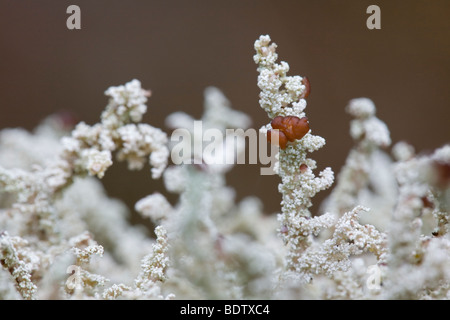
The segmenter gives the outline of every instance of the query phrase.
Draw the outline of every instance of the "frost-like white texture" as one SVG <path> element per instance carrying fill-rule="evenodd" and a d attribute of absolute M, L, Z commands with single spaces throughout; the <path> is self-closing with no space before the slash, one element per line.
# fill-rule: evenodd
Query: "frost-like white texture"
<path fill-rule="evenodd" d="M 351 100 L 347 107 L 347 112 L 352 116 L 355 118 L 364 119 L 374 116 L 375 114 L 376 109 L 374 104 L 373 101 L 367 98 L 357 98 Z"/>
<path fill-rule="evenodd" d="M 141 122 L 143 114 L 145 114 L 147 110 L 146 102 L 151 93 L 151 92 L 141 88 L 141 82 L 135 79 L 123 85 L 109 88 L 104 93 L 110 98 L 108 106 L 102 115 L 102 121 L 105 125 L 113 127 L 118 127 L 122 124 L 130 120 L 133 122 Z"/>
<path fill-rule="evenodd" d="M 163 178 L 167 190 L 181 196 L 168 217 L 158 222 L 168 230 L 168 238 L 171 245 L 169 252 L 171 259 L 171 266 L 168 271 L 169 276 L 164 285 L 179 298 L 233 299 L 247 297 L 271 297 L 273 288 L 273 276 L 280 258 L 275 235 L 276 222 L 273 217 L 264 217 L 260 202 L 249 198 L 235 205 L 235 190 L 225 185 L 225 174 L 234 166 L 233 162 L 226 164 L 208 163 L 208 159 L 201 163 L 172 166 L 165 170 Z M 231 104 L 218 89 L 211 87 L 205 90 L 205 106 L 201 121 L 203 129 L 213 129 L 226 137 L 233 128 L 246 129 L 250 122 L 248 116 L 231 108 Z M 171 128 L 182 127 L 194 141 L 186 140 L 187 144 L 201 142 L 202 137 L 195 133 L 194 119 L 186 114 L 178 112 L 166 118 L 166 122 Z M 215 147 L 228 148 L 226 140 L 218 143 Z M 201 156 L 194 151 L 185 158 L 192 159 Z"/>
<path fill-rule="evenodd" d="M 337 184 L 323 206 L 322 211 L 335 213 L 341 215 L 358 205 L 364 205 L 373 209 L 371 214 L 361 213 L 361 219 L 374 225 L 384 230 L 390 221 L 392 209 L 395 204 L 397 196 L 397 184 L 392 174 L 393 162 L 382 149 L 390 144 L 390 135 L 386 125 L 375 116 L 376 111 L 375 104 L 368 98 L 358 98 L 350 101 L 346 108 L 347 112 L 354 117 L 350 127 L 350 133 L 355 142 L 355 146 L 350 152 L 343 167 L 338 175 Z"/>
<path fill-rule="evenodd" d="M 281 225 L 278 230 L 288 249 L 284 271 L 280 275 L 278 295 L 311 297 L 332 298 L 404 298 L 447 297 L 449 284 L 447 269 L 449 259 L 448 242 L 449 209 L 447 204 L 449 198 L 448 165 L 450 157 L 447 145 L 428 157 L 414 157 L 414 151 L 406 145 L 398 145 L 393 152 L 400 162 L 396 164 L 383 149 L 391 144 L 389 131 L 384 123 L 375 116 L 375 105 L 370 99 L 360 98 L 350 101 L 346 111 L 355 118 L 351 121 L 350 134 L 356 143 L 339 175 L 338 183 L 325 205 L 325 213 L 319 216 L 311 217 L 308 210 L 316 193 L 330 186 L 333 181 L 332 170 L 327 168 L 316 177 L 313 172 L 316 167 L 315 161 L 306 157 L 307 152 L 315 151 L 324 145 L 324 140 L 309 133 L 299 140 L 280 151 L 277 171 L 282 180 L 278 190 L 282 193 L 282 213 L 277 217 Z M 275 44 L 269 45 L 270 37 L 262 36 L 255 44 L 259 75 L 258 84 L 261 90 L 260 103 L 270 117 L 291 115 L 304 116 L 305 103 L 300 98 L 302 93 L 299 79 L 288 78 L 285 74 L 289 68 L 286 62 L 276 66 Z M 437 226 L 431 235 L 425 236 L 421 234 L 422 230 L 429 230 L 427 216 L 433 218 Z M 352 263 L 351 256 L 362 255 L 358 263 Z M 360 203 L 372 206 L 371 213 Z M 373 222 L 377 227 L 371 224 L 362 224 L 362 220 Z M 371 266 L 368 253 L 372 254 Z M 422 264 L 431 270 L 422 269 Z M 304 288 L 307 292 L 302 291 L 297 288 Z M 373 272 L 369 277 L 364 275 Z"/>
<path fill-rule="evenodd" d="M 99 256 L 103 256 L 104 250 L 102 246 L 96 245 L 91 245 L 85 248 L 81 249 L 80 249 L 76 247 L 73 247 L 73 253 L 75 254 L 77 261 L 77 263 L 82 264 L 88 264 L 90 260 L 90 257 L 94 254 L 98 254 Z"/>
<path fill-rule="evenodd" d="M 101 178 L 112 164 L 112 152 L 117 150 L 118 159 L 128 161 L 131 168 L 141 168 L 144 161 L 144 157 L 148 157 L 152 166 L 152 178 L 158 178 L 166 167 L 169 155 L 166 135 L 160 130 L 144 124 L 131 124 L 130 121 L 138 120 L 146 108 L 142 107 L 146 100 L 147 92 L 141 89 L 139 81 L 135 80 L 130 83 L 120 87 L 112 87 L 106 93 L 111 96 L 107 109 L 102 113 L 102 122 L 91 126 L 82 122 L 78 124 L 69 137 L 65 137 L 61 139 L 62 149 L 59 155 L 33 164 L 41 164 L 45 167 L 35 165 L 32 171 L 24 171 L 16 168 L 9 170 L 0 166 L 0 185 L 5 185 L 5 190 L 16 195 L 17 199 L 15 207 L 21 211 L 33 212 L 38 218 L 39 228 L 45 230 L 49 236 L 57 235 L 54 222 L 56 218 L 52 205 L 52 201 L 56 194 L 71 184 L 74 176 L 87 174 L 97 176 Z M 40 130 L 48 134 L 49 130 Z M 24 136 L 19 130 L 18 134 Z"/>
<path fill-rule="evenodd" d="M 16 283 L 17 288 L 22 297 L 29 300 L 34 299 L 37 288 L 35 284 L 31 281 L 32 272 L 37 266 L 35 265 L 39 263 L 32 253 L 27 252 L 26 247 L 28 245 L 27 241 L 18 237 L 13 237 L 9 236 L 8 232 L 5 231 L 0 234 L 0 261 L 2 262 L 2 266 L 9 270 Z"/>
<path fill-rule="evenodd" d="M 334 226 L 334 233 L 332 237 L 320 245 L 314 244 L 307 248 L 302 256 L 298 258 L 294 267 L 300 278 L 306 281 L 310 281 L 315 274 L 324 274 L 331 277 L 338 271 L 347 271 L 351 265 L 350 256 L 360 254 L 364 252 L 372 252 L 380 259 L 384 259 L 386 254 L 385 241 L 385 236 L 379 232 L 371 225 L 361 225 L 358 221 L 358 215 L 360 211 L 366 211 L 369 209 L 362 207 L 356 207 L 355 209 L 345 214 Z"/>
<path fill-rule="evenodd" d="M 123 145 L 122 149 L 118 152 L 118 160 L 128 160 L 128 166 L 130 170 L 141 170 L 145 163 L 145 157 L 150 154 L 149 161 L 152 166 L 152 177 L 156 179 L 161 176 L 168 163 L 169 151 L 166 145 L 168 141 L 166 134 L 158 128 L 155 128 L 147 124 L 129 124 L 118 129 L 117 131 L 122 141 Z"/>
<path fill-rule="evenodd" d="M 412 145 L 401 142 L 394 145 L 391 157 L 385 150 L 391 143 L 388 127 L 375 116 L 375 104 L 367 98 L 352 99 L 345 110 L 353 117 L 349 131 L 355 143 L 338 177 L 336 186 L 322 207 L 324 213 L 313 215 L 310 211 L 315 194 L 333 185 L 334 173 L 329 167 L 316 174 L 317 163 L 308 155 L 325 146 L 325 139 L 309 132 L 301 139 L 289 142 L 276 156 L 275 172 L 280 176 L 281 210 L 280 214 L 266 214 L 260 199 L 251 195 L 239 201 L 235 190 L 226 184 L 226 174 L 236 163 L 214 164 L 221 157 L 212 156 L 196 163 L 167 166 L 169 154 L 168 138 L 162 130 L 139 122 L 147 108 L 145 104 L 150 93 L 142 89 L 139 81 L 134 80 L 122 86 L 112 87 L 106 91 L 109 101 L 99 123 L 91 125 L 82 122 L 75 126 L 74 118 L 68 114 L 57 114 L 45 119 L 32 133 L 18 128 L 0 130 L 0 299 L 277 299 L 450 299 L 450 144 L 427 154 L 416 154 Z M 271 119 L 277 115 L 304 117 L 309 83 L 303 76 L 286 76 L 290 66 L 285 62 L 277 63 L 276 45 L 270 42 L 270 36 L 261 36 L 255 43 L 261 106 Z M 167 198 L 157 191 L 139 200 L 134 209 L 154 224 L 155 240 L 145 226 L 130 222 L 129 210 L 120 200 L 109 198 L 99 180 L 116 160 L 126 160 L 129 169 L 140 169 L 149 161 L 153 178 L 163 177 L 165 188 L 176 198 Z M 231 102 L 216 88 L 210 87 L 205 90 L 205 106 L 200 125 L 228 136 L 227 129 L 249 127 L 249 116 L 231 108 Z M 189 146 L 203 139 L 195 132 L 199 123 L 186 113 L 176 112 L 167 118 L 167 125 L 195 137 L 180 144 Z M 203 147 L 185 154 L 186 159 L 197 159 L 204 151 Z M 233 145 L 225 140 L 212 143 L 219 150 L 227 150 Z M 261 127 L 262 132 L 272 129 L 269 123 Z"/>
<path fill-rule="evenodd" d="M 134 80 L 123 86 L 111 87 L 104 93 L 111 97 L 108 106 L 102 114 L 100 123 L 90 127 L 84 123 L 80 123 L 72 133 L 72 137 L 64 139 L 64 156 L 69 159 L 73 157 L 81 158 L 76 164 L 75 170 L 82 170 L 86 168 L 90 174 L 97 174 L 100 178 L 112 163 L 106 160 L 110 152 L 117 150 L 117 158 L 121 161 L 127 160 L 129 169 L 141 169 L 146 161 L 146 157 L 149 157 L 149 161 L 152 166 L 152 178 L 159 178 L 167 165 L 169 153 L 167 146 L 168 139 L 164 132 L 147 124 L 133 123 L 140 121 L 147 108 L 145 104 L 150 93 L 142 89 L 139 80 Z M 98 161 L 99 156 L 103 161 Z"/>
<path fill-rule="evenodd" d="M 306 102 L 301 95 L 305 92 L 306 88 L 302 81 L 302 77 L 298 76 L 288 76 L 286 75 L 289 70 L 289 65 L 283 61 L 279 64 L 275 63 L 278 57 L 276 50 L 277 46 L 274 42 L 269 45 L 271 41 L 270 36 L 266 35 L 261 37 L 255 42 L 254 47 L 256 51 L 254 58 L 255 63 L 258 64 L 258 87 L 261 89 L 259 102 L 261 106 L 268 114 L 270 118 L 281 115 L 282 116 L 295 115 L 293 116 L 304 117 L 303 111 L 306 106 Z"/>
<path fill-rule="evenodd" d="M 163 176 L 163 180 L 166 188 L 169 192 L 178 193 L 180 193 L 184 191 L 186 186 L 186 178 L 185 169 L 180 166 L 169 166 L 165 171 Z"/>
<path fill-rule="evenodd" d="M 405 161 L 410 159 L 415 155 L 415 151 L 413 146 L 404 141 L 400 141 L 395 144 L 392 149 L 392 153 L 395 160 L 400 161 Z"/>
<path fill-rule="evenodd" d="M 135 208 L 137 212 L 139 212 L 142 216 L 150 218 L 154 222 L 156 223 L 163 219 L 167 218 L 170 213 L 172 209 L 171 205 L 163 195 L 159 193 L 155 193 L 140 200 L 135 204 Z"/>
<path fill-rule="evenodd" d="M 168 250 L 167 236 L 167 232 L 161 225 L 154 229 L 157 237 L 157 243 L 153 247 L 152 253 L 144 257 L 142 261 L 141 272 L 135 282 L 137 288 L 144 290 L 147 285 L 148 287 L 148 282 L 154 283 L 158 281 L 164 282 L 166 279 L 166 273 L 169 261 L 167 254 Z"/>
<path fill-rule="evenodd" d="M 105 150 L 101 151 L 94 149 L 88 149 L 82 150 L 80 162 L 84 164 L 81 164 L 86 167 L 87 170 L 90 175 L 96 175 L 100 178 L 103 177 L 108 167 L 112 165 L 111 154 L 110 152 Z"/>
<path fill-rule="evenodd" d="M 391 141 L 389 131 L 384 122 L 375 117 L 375 105 L 370 99 L 364 98 L 352 99 L 347 107 L 347 112 L 355 118 L 351 123 L 350 133 L 353 139 L 357 140 L 361 139 L 366 141 L 367 144 L 373 144 L 377 146 L 386 147 L 390 145 Z"/>
<path fill-rule="evenodd" d="M 91 263 L 91 256 L 98 253 L 104 261 L 117 261 L 130 270 L 138 270 L 143 252 L 148 250 L 150 241 L 146 239 L 143 232 L 127 224 L 123 205 L 106 197 L 101 186 L 92 179 L 78 180 L 87 174 L 101 178 L 112 164 L 112 153 L 117 152 L 117 157 L 132 164 L 143 164 L 147 156 L 152 167 L 152 176 L 157 179 L 166 167 L 168 158 L 167 137 L 161 130 L 146 124 L 129 123 L 139 121 L 146 110 L 147 91 L 141 89 L 139 81 L 135 80 L 123 86 L 110 88 L 107 93 L 110 97 L 109 103 L 102 115 L 102 122 L 89 126 L 81 121 L 68 136 L 68 127 L 62 125 L 65 115 L 57 115 L 50 118 L 37 128 L 34 135 L 18 130 L 6 130 L 1 133 L 0 147 L 4 156 L 0 160 L 0 230 L 8 230 L 2 233 L 1 261 L 16 282 L 15 286 L 24 300 L 36 298 L 37 288 L 36 281 L 42 278 L 42 290 L 39 294 L 39 298 L 71 295 L 72 299 L 100 296 L 99 288 L 105 285 L 110 279 L 90 271 L 91 267 L 109 273 L 113 280 L 130 280 L 130 275 L 98 264 L 97 260 Z M 53 289 L 61 277 L 46 277 L 45 273 L 57 256 L 69 252 L 76 258 L 73 262 L 80 270 L 76 275 L 80 280 L 74 291 Z M 57 264 L 53 271 L 57 274 L 65 273 L 68 264 Z M 41 143 L 44 152 L 35 152 L 34 143 Z M 94 240 L 93 235 L 108 247 L 108 252 Z M 14 159 L 23 159 L 15 168 Z M 11 145 L 15 140 L 21 143 Z M 9 237 L 10 231 L 15 237 Z"/>
<path fill-rule="evenodd" d="M 315 161 L 306 157 L 308 153 L 319 149 L 326 143 L 322 137 L 312 135 L 311 130 L 301 139 L 296 141 L 284 150 L 280 150 L 277 172 L 283 181 L 278 188 L 282 196 L 282 212 L 278 218 L 281 225 L 279 232 L 284 242 L 289 248 L 286 264 L 287 270 L 293 271 L 298 270 L 298 264 L 312 240 L 312 235 L 318 233 L 320 229 L 332 226 L 329 214 L 322 217 L 310 219 L 311 214 L 308 208 L 312 205 L 311 200 L 317 192 L 329 188 L 335 178 L 331 168 L 327 168 L 316 176 L 313 171 L 316 167 Z M 261 90 L 260 95 L 260 105 L 268 113 L 269 119 L 278 116 L 296 116 L 300 118 L 305 116 L 304 110 L 306 106 L 306 102 L 302 95 L 306 89 L 302 82 L 302 78 L 298 76 L 286 76 L 289 66 L 286 62 L 277 63 L 276 44 L 269 44 L 271 40 L 269 36 L 261 36 L 255 43 L 256 54 L 253 59 L 258 65 L 258 85 Z"/>
<path fill-rule="evenodd" d="M 139 274 L 134 281 L 133 286 L 128 286 L 122 283 L 113 285 L 103 291 L 102 296 L 103 299 L 111 300 L 116 299 L 165 299 L 161 292 L 161 283 L 167 279 L 166 273 L 169 265 L 169 259 L 168 255 L 169 245 L 167 241 L 167 232 L 164 227 L 159 226 L 155 228 L 155 233 L 157 237 L 156 242 L 152 247 L 151 253 L 145 256 L 142 260 Z M 173 299 L 176 295 L 170 294 L 165 297 L 167 299 Z"/>
<path fill-rule="evenodd" d="M 249 117 L 242 112 L 232 109 L 229 101 L 221 91 L 214 87 L 207 87 L 204 92 L 204 112 L 201 119 L 196 122 L 192 117 L 183 112 L 176 112 L 168 116 L 165 121 L 167 126 L 172 129 L 176 129 L 177 134 L 181 134 L 181 141 L 172 147 L 172 157 L 174 157 L 174 149 L 179 150 L 183 149 L 183 155 L 176 154 L 175 156 L 180 158 L 180 163 L 194 163 L 200 165 L 207 164 L 209 170 L 222 171 L 228 171 L 233 167 L 234 159 L 239 157 L 244 151 L 245 143 L 244 130 L 248 128 L 251 122 Z M 217 139 L 214 135 L 209 138 L 205 136 L 208 134 L 216 134 L 221 137 Z M 214 150 L 214 152 L 206 152 L 206 150 Z M 226 129 L 240 129 L 235 131 Z"/>
<path fill-rule="evenodd" d="M 450 215 L 448 197 L 450 186 L 447 174 L 442 175 L 442 165 L 447 171 L 450 164 L 450 145 L 446 145 L 429 156 L 418 156 L 398 163 L 396 167 L 396 177 L 399 183 L 398 203 L 394 211 L 389 230 L 389 252 L 388 264 L 390 271 L 386 277 L 386 298 L 401 299 L 416 299 L 423 295 L 429 295 L 427 288 L 434 288 L 448 284 L 450 280 L 447 270 L 450 259 L 449 242 L 449 221 Z M 423 236 L 421 230 L 424 222 L 422 218 L 430 206 L 434 207 L 433 214 L 437 222 L 437 226 L 431 235 Z M 440 262 L 434 264 L 435 260 Z"/>

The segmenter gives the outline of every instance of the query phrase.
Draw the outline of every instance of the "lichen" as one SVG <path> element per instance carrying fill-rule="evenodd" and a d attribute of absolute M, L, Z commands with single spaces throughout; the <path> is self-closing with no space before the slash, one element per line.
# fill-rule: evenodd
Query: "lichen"
<path fill-rule="evenodd" d="M 227 186 L 226 175 L 245 156 L 246 136 L 252 131 L 250 117 L 235 108 L 218 88 L 208 86 L 204 93 L 204 112 L 199 120 L 180 110 L 166 117 L 166 125 L 173 131 L 171 137 L 161 129 L 142 122 L 151 92 L 142 88 L 138 80 L 107 89 L 108 103 L 97 124 L 75 123 L 68 114 L 58 114 L 48 117 L 32 133 L 19 128 L 0 130 L 0 299 L 387 299 L 450 299 L 450 148 L 448 144 L 429 153 L 416 153 L 412 145 L 402 141 L 395 143 L 390 153 L 391 138 L 386 124 L 376 116 L 375 102 L 365 97 L 350 100 L 345 110 L 353 117 L 349 130 L 354 144 L 335 182 L 333 169 L 326 167 L 321 172 L 311 154 L 325 146 L 326 140 L 315 132 L 316 119 L 305 117 L 311 85 L 305 76 L 288 76 L 289 64 L 278 61 L 277 47 L 266 34 L 255 41 L 260 106 L 268 116 L 267 123 L 259 129 L 259 139 L 270 134 L 274 161 L 269 171 L 279 176 L 280 208 L 278 215 L 265 212 L 261 199 L 251 195 L 240 200 L 233 186 Z M 129 170 L 140 170 L 150 165 L 149 179 L 162 179 L 165 188 L 153 191 L 135 203 L 134 210 L 154 227 L 152 231 L 138 223 L 130 224 L 130 211 L 121 200 L 110 198 L 99 181 L 117 161 L 126 161 Z M 333 190 L 318 210 L 313 210 L 314 198 L 319 192 L 329 188 Z M 204 129 L 211 133 L 205 147 Z M 264 188 L 277 188 L 266 183 Z"/>

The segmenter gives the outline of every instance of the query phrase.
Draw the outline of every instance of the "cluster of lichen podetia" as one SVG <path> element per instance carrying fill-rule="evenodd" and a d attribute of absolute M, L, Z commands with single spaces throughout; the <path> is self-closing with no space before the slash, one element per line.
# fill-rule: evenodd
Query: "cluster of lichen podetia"
<path fill-rule="evenodd" d="M 304 117 L 300 118 L 295 116 L 277 116 L 272 120 L 271 124 L 272 130 L 268 130 L 267 135 L 268 141 L 275 145 L 278 145 L 281 149 L 285 149 L 288 142 L 292 142 L 296 140 L 299 140 L 305 136 L 310 130 L 309 125 L 308 118 Z M 300 97 L 305 99 L 309 96 L 310 90 L 310 85 L 309 81 L 307 77 L 302 77 L 302 83 L 305 87 L 304 91 Z"/>

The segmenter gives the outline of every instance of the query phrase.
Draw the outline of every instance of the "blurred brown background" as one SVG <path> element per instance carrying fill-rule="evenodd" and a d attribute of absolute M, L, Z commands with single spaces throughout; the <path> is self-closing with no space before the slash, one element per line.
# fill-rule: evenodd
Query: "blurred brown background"
<path fill-rule="evenodd" d="M 107 101 L 103 93 L 109 86 L 122 84 L 134 78 L 141 80 L 143 87 L 152 90 L 146 121 L 165 130 L 164 119 L 172 112 L 182 110 L 199 118 L 202 112 L 204 88 L 211 85 L 219 87 L 231 101 L 234 107 L 251 115 L 255 129 L 268 122 L 267 117 L 258 104 L 257 71 L 252 58 L 254 41 L 262 34 L 269 34 L 278 45 L 280 59 L 289 62 L 292 74 L 307 75 L 312 87 L 307 110 L 313 132 L 327 138 L 327 146 L 311 156 L 318 161 L 320 170 L 329 165 L 338 173 L 352 145 L 348 132 L 350 118 L 343 110 L 350 99 L 364 96 L 373 99 L 378 109 L 378 116 L 388 124 L 394 142 L 404 139 L 413 144 L 418 151 L 430 150 L 449 142 L 450 134 L 449 124 L 450 26 L 450 0 L 418 1 L 321 1 L 179 1 L 98 0 L 94 1 L 30 0 L 0 0 L 0 128 L 19 127 L 31 129 L 48 114 L 68 109 L 90 124 L 96 123 Z M 261 196 L 267 213 L 279 211 L 280 196 L 277 191 L 278 177 L 259 176 L 259 166 L 238 165 L 227 177 L 229 184 L 237 189 L 238 199 L 248 195 Z M 107 173 L 103 181 L 110 195 L 124 199 L 131 207 L 140 198 L 157 190 L 165 192 L 161 181 L 152 181 L 148 171 L 127 173 L 125 164 L 116 164 Z M 71 3 L 81 7 L 81 30 L 67 30 L 66 25 L 66 9 Z M 376 3 L 381 9 L 381 30 L 367 30 L 366 25 L 366 7 Z M 321 200 L 328 192 L 324 192 L 316 201 Z"/>

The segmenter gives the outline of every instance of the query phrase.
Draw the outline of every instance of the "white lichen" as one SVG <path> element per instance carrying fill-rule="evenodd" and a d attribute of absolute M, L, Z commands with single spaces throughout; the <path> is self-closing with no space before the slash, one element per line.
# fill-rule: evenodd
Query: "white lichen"
<path fill-rule="evenodd" d="M 311 199 L 319 192 L 330 187 L 334 179 L 333 171 L 329 168 L 324 169 L 317 177 L 313 171 L 316 167 L 316 162 L 307 157 L 307 153 L 317 150 L 325 145 L 325 141 L 322 137 L 313 135 L 310 130 L 302 139 L 296 141 L 284 150 L 280 150 L 278 168 L 277 172 L 282 181 L 278 188 L 282 196 L 282 212 L 278 218 L 281 225 L 279 232 L 284 242 L 289 248 L 286 264 L 286 268 L 291 271 L 296 270 L 298 262 L 303 259 L 302 256 L 312 240 L 312 236 L 318 233 L 320 229 L 332 226 L 331 217 L 328 213 L 322 217 L 316 217 L 312 218 L 309 209 L 312 205 Z M 256 54 L 253 59 L 258 65 L 258 85 L 261 90 L 260 97 L 260 105 L 268 114 L 271 119 L 277 116 L 294 116 L 301 118 L 305 116 L 304 110 L 306 106 L 306 102 L 302 95 L 306 89 L 302 82 L 302 78 L 298 76 L 291 77 L 286 75 L 289 65 L 285 62 L 277 63 L 276 44 L 269 44 L 271 40 L 269 36 L 261 36 L 255 43 Z"/>
<path fill-rule="evenodd" d="M 61 113 L 48 117 L 32 133 L 19 129 L 2 129 L 0 136 L 0 299 L 264 299 L 450 299 L 450 144 L 428 153 L 416 153 L 411 144 L 399 141 L 388 154 L 391 138 L 386 124 L 376 117 L 375 104 L 368 98 L 352 99 L 345 110 L 353 117 L 349 132 L 355 143 L 337 179 L 337 183 L 317 215 L 310 211 L 317 193 L 333 186 L 334 174 L 330 167 L 316 173 L 317 163 L 309 154 L 325 146 L 325 139 L 308 130 L 302 137 L 288 142 L 284 148 L 275 148 L 273 171 L 280 177 L 281 209 L 280 214 L 267 214 L 260 199 L 252 195 L 241 199 L 234 189 L 226 184 L 226 175 L 245 151 L 245 131 L 250 125 L 250 117 L 234 108 L 219 88 L 209 87 L 204 92 L 204 111 L 199 121 L 182 111 L 169 115 L 165 123 L 183 140 L 171 139 L 160 129 L 142 122 L 150 92 L 142 88 L 138 79 L 126 84 L 105 90 L 109 100 L 98 123 L 91 125 L 81 122 L 76 125 L 72 115 Z M 255 43 L 260 105 L 268 115 L 269 121 L 259 131 L 267 135 L 276 116 L 305 118 L 310 84 L 304 76 L 288 76 L 289 66 L 286 62 L 277 63 L 276 46 L 268 36 L 261 36 Z M 116 161 L 126 161 L 130 170 L 143 169 L 149 162 L 152 179 L 162 178 L 166 190 L 155 190 L 135 203 L 134 210 L 152 226 L 150 230 L 137 222 L 131 223 L 130 210 L 120 200 L 110 198 L 99 180 Z M 204 130 L 218 134 L 225 139 L 205 139 Z M 216 153 L 204 154 L 209 149 L 216 149 Z M 173 164 L 167 168 L 171 155 Z M 309 119 L 313 129 L 315 120 Z"/>

